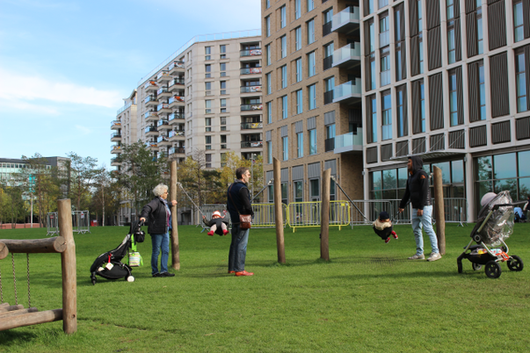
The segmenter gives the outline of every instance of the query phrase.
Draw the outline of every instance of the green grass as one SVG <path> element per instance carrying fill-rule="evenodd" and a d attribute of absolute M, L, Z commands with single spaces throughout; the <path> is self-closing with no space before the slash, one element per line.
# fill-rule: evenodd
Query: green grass
<path fill-rule="evenodd" d="M 488 279 L 482 271 L 473 271 L 469 261 L 464 260 L 464 274 L 457 274 L 456 258 L 470 239 L 471 224 L 464 228 L 448 223 L 446 231 L 447 250 L 443 259 L 433 263 L 405 260 L 416 252 L 411 226 L 395 226 L 400 238 L 386 244 L 368 227 L 330 231 L 330 262 L 320 261 L 319 229 L 297 229 L 296 233 L 285 230 L 286 265 L 278 265 L 274 230 L 251 229 L 247 256 L 247 270 L 255 272 L 253 277 L 238 278 L 227 275 L 227 259 L 230 237 L 210 237 L 191 226 L 179 227 L 181 270 L 172 278 L 152 278 L 150 274 L 150 236 L 138 247 L 144 258 L 145 266 L 133 270 L 136 282 L 109 281 L 99 277 L 95 287 L 90 282 L 89 267 L 98 255 L 117 246 L 129 230 L 123 227 L 94 227 L 91 234 L 76 235 L 78 290 L 78 332 L 72 335 L 64 335 L 61 321 L 0 332 L 0 352 L 323 352 L 481 352 L 486 351 L 527 352 L 530 345 L 530 268 L 511 273 L 503 263 L 500 279 Z M 42 310 L 61 308 L 60 256 L 56 254 L 30 254 L 31 304 Z M 516 224 L 514 234 L 507 241 L 511 254 L 519 255 L 530 267 L 529 224 Z M 27 307 L 26 257 L 22 254 L 15 254 L 19 303 Z M 11 256 L 0 261 L 4 300 L 14 304 L 11 260 Z M 44 238 L 44 230 L 0 230 L 0 238 Z M 431 246 L 426 238 L 426 250 Z"/>

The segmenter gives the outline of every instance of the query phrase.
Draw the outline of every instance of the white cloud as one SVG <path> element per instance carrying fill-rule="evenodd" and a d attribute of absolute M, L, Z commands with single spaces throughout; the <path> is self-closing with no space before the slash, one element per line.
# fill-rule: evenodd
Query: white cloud
<path fill-rule="evenodd" d="M 15 104 L 40 99 L 63 103 L 68 103 L 92 105 L 110 108 L 115 108 L 117 104 L 122 101 L 121 93 L 114 91 L 99 90 L 93 87 L 86 87 L 71 83 L 54 81 L 40 77 L 15 74 L 0 69 L 0 99 L 15 102 Z"/>

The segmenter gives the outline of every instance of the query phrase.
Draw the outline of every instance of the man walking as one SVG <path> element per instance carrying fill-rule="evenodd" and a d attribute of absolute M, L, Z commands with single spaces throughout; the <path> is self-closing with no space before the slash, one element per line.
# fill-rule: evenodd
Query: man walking
<path fill-rule="evenodd" d="M 408 159 L 407 167 L 409 175 L 404 196 L 400 203 L 399 212 L 403 212 L 409 198 L 413 206 L 412 215 L 412 225 L 416 243 L 416 254 L 407 259 L 412 260 L 425 259 L 423 247 L 423 243 L 422 226 L 429 238 L 432 248 L 432 252 L 427 261 L 435 261 L 441 259 L 439 251 L 437 238 L 432 226 L 432 217 L 433 207 L 431 204 L 431 198 L 429 184 L 429 176 L 423 169 L 423 162 L 421 158 L 417 156 L 413 156 Z"/>
<path fill-rule="evenodd" d="M 247 246 L 249 233 L 249 229 L 241 229 L 239 215 L 254 215 L 251 205 L 250 194 L 247 185 L 251 175 L 249 169 L 244 167 L 241 167 L 236 170 L 236 179 L 234 183 L 229 186 L 227 194 L 227 208 L 230 214 L 232 225 L 232 238 L 229 253 L 229 262 L 228 273 L 235 273 L 235 276 L 252 276 L 253 273 L 245 271 L 245 263 Z"/>

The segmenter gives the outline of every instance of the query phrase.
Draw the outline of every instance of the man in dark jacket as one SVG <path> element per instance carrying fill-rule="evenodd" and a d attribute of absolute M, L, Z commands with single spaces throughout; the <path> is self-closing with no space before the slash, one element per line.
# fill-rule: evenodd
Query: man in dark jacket
<path fill-rule="evenodd" d="M 405 193 L 400 203 L 399 212 L 403 212 L 408 200 L 412 202 L 412 225 L 417 247 L 416 254 L 408 258 L 409 260 L 425 259 L 423 248 L 423 243 L 422 226 L 431 242 L 432 252 L 427 261 L 434 261 L 438 260 L 442 257 L 439 252 L 437 238 L 432 226 L 432 216 L 433 208 L 431 204 L 431 198 L 429 184 L 429 175 L 423 169 L 423 162 L 421 158 L 417 156 L 409 157 L 407 165 L 409 176 L 407 181 Z"/>
<path fill-rule="evenodd" d="M 155 198 L 142 208 L 140 220 L 144 222 L 148 221 L 148 231 L 152 240 L 152 251 L 151 264 L 153 277 L 173 277 L 173 273 L 168 272 L 169 246 L 169 230 L 171 226 L 171 213 L 167 202 L 168 188 L 165 184 L 158 184 L 153 190 Z M 160 264 L 161 272 L 158 271 L 158 257 L 161 249 L 162 254 Z M 177 204 L 177 200 L 172 200 L 171 203 L 173 206 Z"/>
<path fill-rule="evenodd" d="M 245 263 L 247 246 L 249 233 L 249 229 L 240 229 L 239 215 L 254 215 L 251 205 L 250 194 L 247 185 L 250 178 L 250 173 L 249 168 L 241 167 L 236 170 L 236 181 L 229 186 L 227 194 L 227 206 L 232 222 L 232 239 L 229 252 L 229 262 L 228 273 L 235 273 L 236 276 L 252 276 L 253 273 L 245 271 Z"/>

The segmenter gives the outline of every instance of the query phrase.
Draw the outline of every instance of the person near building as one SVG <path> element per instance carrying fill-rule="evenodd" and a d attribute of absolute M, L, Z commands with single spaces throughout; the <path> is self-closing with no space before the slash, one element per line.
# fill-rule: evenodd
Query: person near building
<path fill-rule="evenodd" d="M 168 195 L 168 186 L 159 183 L 153 190 L 154 198 L 146 205 L 143 208 L 140 215 L 140 220 L 145 223 L 147 220 L 148 230 L 152 240 L 152 251 L 151 264 L 153 277 L 172 277 L 176 274 L 168 272 L 169 246 L 169 232 L 171 229 L 171 213 L 169 208 L 167 199 Z M 158 269 L 158 258 L 161 251 L 160 268 L 160 272 Z M 170 205 L 174 206 L 177 204 L 177 200 L 172 200 Z"/>
<path fill-rule="evenodd" d="M 429 238 L 431 244 L 432 250 L 431 254 L 427 261 L 434 261 L 442 259 L 438 247 L 438 241 L 432 225 L 432 219 L 433 207 L 431 203 L 431 197 L 429 181 L 429 175 L 423 169 L 423 162 L 420 156 L 411 156 L 408 160 L 407 167 L 409 176 L 406 185 L 405 193 L 400 203 L 399 212 L 403 212 L 406 205 L 409 199 L 412 205 L 412 226 L 416 244 L 416 254 L 408 258 L 410 260 L 418 260 L 425 259 L 423 244 L 423 240 L 422 227 Z"/>
<path fill-rule="evenodd" d="M 242 229 L 240 226 L 240 215 L 254 215 L 251 204 L 250 194 L 247 185 L 251 175 L 249 169 L 245 167 L 240 167 L 235 171 L 236 177 L 235 182 L 230 185 L 227 192 L 227 206 L 232 222 L 232 238 L 230 246 L 229 254 L 228 273 L 233 273 L 237 276 L 251 276 L 255 273 L 245 271 L 245 264 L 248 240 L 250 229 Z"/>

